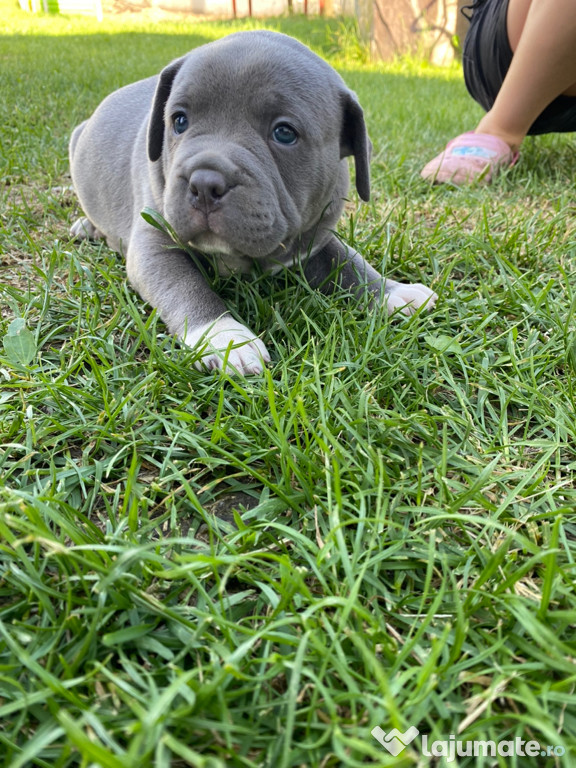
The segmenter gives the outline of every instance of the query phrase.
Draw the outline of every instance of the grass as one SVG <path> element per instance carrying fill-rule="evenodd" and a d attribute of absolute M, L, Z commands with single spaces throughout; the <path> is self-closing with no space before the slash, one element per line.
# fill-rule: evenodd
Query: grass
<path fill-rule="evenodd" d="M 346 25 L 298 18 L 272 21 L 268 25 L 297 35 L 334 63 L 361 97 L 374 143 L 374 198 L 370 206 L 351 201 L 340 235 L 397 279 L 432 283 L 441 297 L 434 311 L 398 321 L 310 291 L 294 276 L 225 281 L 221 293 L 272 350 L 273 363 L 262 378 L 235 379 L 194 370 L 194 353 L 174 341 L 148 307 L 126 286 L 121 259 L 104 247 L 71 242 L 67 229 L 78 213 L 67 175 L 67 137 L 109 90 L 157 70 L 192 46 L 255 22 L 153 22 L 149 17 L 94 20 L 26 16 L 2 0 L 1 198 L 0 365 L 0 765 L 12 768 L 106 768 L 264 766 L 571 766 L 576 754 L 576 598 L 574 588 L 576 544 L 576 373 L 574 183 L 576 155 L 572 136 L 527 140 L 520 163 L 489 188 L 432 189 L 419 179 L 418 170 L 451 136 L 471 126 L 481 113 L 466 94 L 458 69 L 437 70 L 417 62 L 369 63 Z M 394 757 L 370 735 L 376 725 L 386 731 L 414 726 L 433 741 L 523 740 L 556 747 L 556 756 L 441 756 L 426 756 L 421 737 Z"/>

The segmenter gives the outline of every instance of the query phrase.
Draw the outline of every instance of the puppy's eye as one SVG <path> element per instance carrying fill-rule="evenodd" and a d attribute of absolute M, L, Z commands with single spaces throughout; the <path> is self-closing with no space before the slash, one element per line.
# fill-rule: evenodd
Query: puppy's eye
<path fill-rule="evenodd" d="M 172 119 L 173 123 L 174 130 L 176 134 L 182 134 L 188 127 L 188 120 L 185 114 L 181 112 L 174 114 Z"/>
<path fill-rule="evenodd" d="M 272 136 L 275 142 L 284 145 L 292 145 L 296 143 L 298 139 L 298 134 L 294 128 L 287 123 L 280 123 L 273 128 Z"/>

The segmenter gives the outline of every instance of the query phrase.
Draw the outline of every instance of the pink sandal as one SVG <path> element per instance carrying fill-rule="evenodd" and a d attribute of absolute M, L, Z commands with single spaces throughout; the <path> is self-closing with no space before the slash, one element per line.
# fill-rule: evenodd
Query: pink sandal
<path fill-rule="evenodd" d="M 489 183 L 497 172 L 502 168 L 514 166 L 520 154 L 512 150 L 507 143 L 494 135 L 479 133 L 467 132 L 450 141 L 442 152 L 425 166 L 421 173 L 423 178 L 434 183 L 451 183 L 457 185 L 478 181 Z"/>

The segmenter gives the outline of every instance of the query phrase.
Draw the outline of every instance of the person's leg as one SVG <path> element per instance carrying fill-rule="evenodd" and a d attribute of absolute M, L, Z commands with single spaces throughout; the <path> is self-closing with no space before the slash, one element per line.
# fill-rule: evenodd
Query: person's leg
<path fill-rule="evenodd" d="M 561 94 L 576 96 L 576 0 L 509 0 L 507 19 L 508 38 L 514 54 L 508 71 L 492 107 L 480 121 L 475 132 L 489 134 L 504 140 L 514 151 L 518 149 L 534 121 L 549 104 Z"/>
<path fill-rule="evenodd" d="M 466 183 L 477 180 L 489 181 L 499 169 L 512 165 L 517 159 L 519 146 L 528 133 L 576 131 L 576 0 L 485 0 L 474 13 L 464 48 L 464 67 L 466 83 L 471 95 L 487 110 L 474 131 L 464 134 L 449 142 L 445 150 L 426 165 L 420 175 L 433 182 Z"/>

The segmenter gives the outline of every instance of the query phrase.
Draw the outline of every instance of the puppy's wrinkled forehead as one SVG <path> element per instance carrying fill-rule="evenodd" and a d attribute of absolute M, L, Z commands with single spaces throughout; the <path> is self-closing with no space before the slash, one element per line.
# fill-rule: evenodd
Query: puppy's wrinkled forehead
<path fill-rule="evenodd" d="M 200 113 L 215 109 L 232 113 L 240 107 L 243 111 L 256 109 L 259 113 L 305 111 L 312 116 L 316 114 L 324 118 L 337 108 L 338 94 L 345 86 L 339 75 L 323 60 L 303 45 L 285 35 L 246 32 L 235 34 L 216 42 L 200 47 L 191 53 L 175 79 L 169 104 L 180 104 Z"/>

